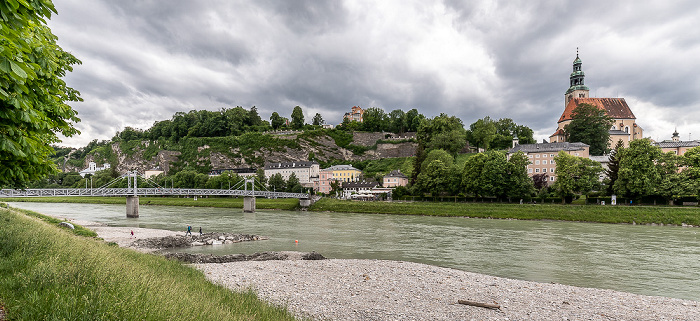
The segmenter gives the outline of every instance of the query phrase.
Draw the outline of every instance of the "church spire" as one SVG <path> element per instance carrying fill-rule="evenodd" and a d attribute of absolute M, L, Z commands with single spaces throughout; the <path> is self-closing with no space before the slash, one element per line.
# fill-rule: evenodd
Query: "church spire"
<path fill-rule="evenodd" d="M 585 74 L 582 70 L 582 62 L 579 57 L 578 48 L 577 49 L 577 54 L 575 59 L 573 62 L 573 70 L 570 76 L 570 86 L 565 95 L 566 98 L 565 105 L 573 98 L 588 98 L 589 89 L 584 83 Z"/>

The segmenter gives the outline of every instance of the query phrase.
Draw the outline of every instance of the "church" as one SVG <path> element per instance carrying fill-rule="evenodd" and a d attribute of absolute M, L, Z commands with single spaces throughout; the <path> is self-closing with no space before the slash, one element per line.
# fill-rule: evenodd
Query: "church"
<path fill-rule="evenodd" d="M 610 137 L 608 146 L 612 149 L 621 139 L 626 148 L 630 141 L 643 138 L 643 130 L 636 122 L 636 118 L 627 104 L 624 98 L 589 98 L 589 88 L 583 84 L 585 75 L 582 69 L 582 62 L 578 54 L 573 62 L 573 70 L 570 76 L 570 86 L 565 95 L 565 108 L 557 123 L 557 129 L 550 137 L 550 143 L 562 142 L 566 142 L 564 127 L 572 121 L 572 114 L 574 109 L 581 104 L 590 104 L 606 112 L 614 121 L 609 131 Z"/>

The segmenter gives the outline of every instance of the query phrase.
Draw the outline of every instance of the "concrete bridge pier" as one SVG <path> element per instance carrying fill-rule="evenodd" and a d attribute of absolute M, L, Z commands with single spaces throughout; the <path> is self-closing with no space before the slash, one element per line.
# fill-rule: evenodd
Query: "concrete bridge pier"
<path fill-rule="evenodd" d="M 245 195 L 244 200 L 243 212 L 248 213 L 254 213 L 255 211 L 255 201 L 256 201 L 254 196 L 246 196 Z"/>
<path fill-rule="evenodd" d="M 127 196 L 126 199 L 126 214 L 127 218 L 138 218 L 139 216 L 139 197 L 137 196 Z"/>

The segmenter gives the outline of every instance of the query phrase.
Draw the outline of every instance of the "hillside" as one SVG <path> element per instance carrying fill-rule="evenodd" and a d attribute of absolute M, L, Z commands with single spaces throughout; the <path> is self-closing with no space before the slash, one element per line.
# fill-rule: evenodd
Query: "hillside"
<path fill-rule="evenodd" d="M 250 132 L 237 136 L 215 137 L 184 137 L 177 142 L 162 139 L 158 140 L 130 140 L 94 142 L 84 148 L 69 151 L 59 148 L 55 157 L 56 164 L 66 172 L 76 172 L 86 168 L 88 163 L 93 161 L 99 164 L 108 163 L 119 173 L 135 170 L 141 172 L 158 167 L 168 173 L 185 168 L 191 168 L 202 173 L 215 169 L 244 168 L 261 168 L 265 163 L 315 160 L 323 164 L 361 161 L 414 156 L 417 145 L 414 132 L 403 136 L 387 133 L 353 132 L 325 129 L 273 132 Z"/>

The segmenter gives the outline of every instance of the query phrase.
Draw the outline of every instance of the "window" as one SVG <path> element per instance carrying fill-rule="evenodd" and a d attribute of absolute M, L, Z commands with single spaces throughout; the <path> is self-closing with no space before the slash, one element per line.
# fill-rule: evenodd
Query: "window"
<path fill-rule="evenodd" d="M 554 157 L 554 155 L 552 154 L 550 154 L 550 157 Z"/>
<path fill-rule="evenodd" d="M 532 168 L 528 168 L 528 173 L 532 173 L 533 171 L 533 169 Z"/>
<path fill-rule="evenodd" d="M 579 153 L 577 152 L 576 151 L 575 156 L 579 156 Z"/>
<path fill-rule="evenodd" d="M 548 172 L 547 171 L 547 168 L 543 168 L 542 171 L 544 173 Z"/>
<path fill-rule="evenodd" d="M 539 159 L 538 161 L 537 159 L 535 162 L 535 165 L 539 165 L 540 163 Z"/>
<path fill-rule="evenodd" d="M 539 167 L 538 169 L 537 167 L 535 170 L 535 173 L 539 173 L 540 171 Z"/>
<path fill-rule="evenodd" d="M 543 158 L 545 158 L 549 155 L 545 154 L 544 153 Z"/>
<path fill-rule="evenodd" d="M 529 158 L 532 158 L 532 155 L 530 154 L 526 156 Z"/>
<path fill-rule="evenodd" d="M 555 178 L 553 175 L 551 178 L 550 176 L 550 181 L 554 181 L 555 179 Z"/>
<path fill-rule="evenodd" d="M 554 173 L 555 171 L 555 169 L 554 168 L 550 168 L 550 173 Z"/>
<path fill-rule="evenodd" d="M 540 158 L 540 154 L 536 154 L 536 158 Z"/>
<path fill-rule="evenodd" d="M 547 160 L 543 160 L 542 163 L 542 164 L 546 165 L 547 164 Z"/>

